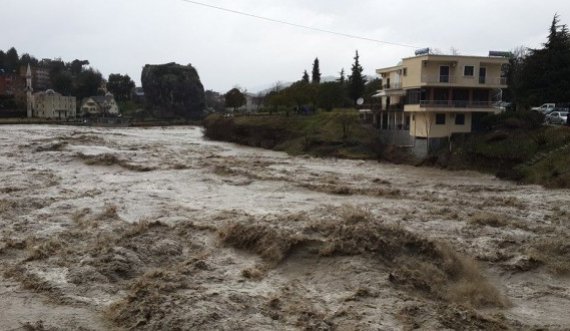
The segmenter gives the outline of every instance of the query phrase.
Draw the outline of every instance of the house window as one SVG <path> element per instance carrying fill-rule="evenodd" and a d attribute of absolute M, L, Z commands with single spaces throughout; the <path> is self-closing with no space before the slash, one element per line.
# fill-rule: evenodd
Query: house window
<path fill-rule="evenodd" d="M 450 81 L 450 67 L 448 66 L 440 66 L 440 73 L 439 82 L 442 83 L 449 83 Z"/>
<path fill-rule="evenodd" d="M 403 68 L 403 76 L 407 76 L 407 68 Z"/>
<path fill-rule="evenodd" d="M 436 113 L 436 125 L 445 125 L 446 121 L 446 115 L 442 113 L 438 113 L 437 115 Z"/>
<path fill-rule="evenodd" d="M 464 76 L 469 77 L 473 77 L 474 75 L 474 66 L 465 66 L 464 69 Z"/>
<path fill-rule="evenodd" d="M 458 125 L 464 125 L 465 123 L 465 114 L 456 114 L 455 117 L 455 124 Z"/>

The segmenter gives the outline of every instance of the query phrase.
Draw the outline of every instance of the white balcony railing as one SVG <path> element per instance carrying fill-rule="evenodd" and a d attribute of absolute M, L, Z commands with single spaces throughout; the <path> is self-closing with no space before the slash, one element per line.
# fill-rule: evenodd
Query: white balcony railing
<path fill-rule="evenodd" d="M 400 89 L 402 88 L 402 84 L 400 82 L 396 83 L 384 84 L 383 87 L 386 90 L 396 89 Z"/>
<path fill-rule="evenodd" d="M 493 104 L 491 101 L 478 101 L 456 100 L 420 100 L 420 106 L 425 107 L 435 107 L 456 108 L 492 108 Z"/>
<path fill-rule="evenodd" d="M 490 77 L 480 76 L 478 80 L 480 85 L 507 85 L 507 78 L 505 77 Z"/>
<path fill-rule="evenodd" d="M 422 75 L 422 83 L 435 84 L 453 84 L 458 82 L 458 77 L 451 75 Z M 474 79 L 481 85 L 507 85 L 507 77 L 491 77 L 481 76 Z"/>
<path fill-rule="evenodd" d="M 455 76 L 447 75 L 422 75 L 422 82 L 425 83 L 445 83 L 443 84 L 450 83 L 455 83 L 456 79 L 455 80 Z"/>

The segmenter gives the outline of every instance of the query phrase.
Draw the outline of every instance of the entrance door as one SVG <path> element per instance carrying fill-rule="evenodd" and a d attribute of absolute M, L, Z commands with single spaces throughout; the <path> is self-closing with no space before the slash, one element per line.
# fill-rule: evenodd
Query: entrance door
<path fill-rule="evenodd" d="M 485 122 L 483 120 L 485 116 L 488 116 L 488 113 L 478 112 L 472 112 L 471 115 L 471 128 L 472 132 L 479 132 L 483 131 L 485 127 L 483 123 Z"/>
<path fill-rule="evenodd" d="M 440 77 L 439 82 L 444 83 L 449 83 L 449 78 L 450 70 L 449 66 L 440 66 Z"/>
<path fill-rule="evenodd" d="M 487 72 L 485 67 L 480 67 L 479 72 L 479 83 L 481 84 L 485 84 L 486 82 L 486 72 Z"/>

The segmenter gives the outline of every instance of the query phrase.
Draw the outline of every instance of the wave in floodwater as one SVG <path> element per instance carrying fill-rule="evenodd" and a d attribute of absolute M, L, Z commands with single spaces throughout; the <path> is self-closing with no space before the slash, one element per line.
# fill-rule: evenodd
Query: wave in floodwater
<path fill-rule="evenodd" d="M 567 252 L 570 193 L 566 190 L 545 190 L 537 186 L 520 186 L 488 175 L 363 161 L 293 157 L 283 153 L 206 140 L 200 127 L 136 128 L 106 128 L 43 126 L 1 126 L 0 131 L 0 291 L 2 295 L 0 329 L 16 329 L 22 327 L 99 330 L 112 328 L 161 329 L 396 329 L 412 327 L 459 329 L 473 327 L 484 329 L 549 327 L 569 328 L 570 284 L 565 275 L 570 272 L 570 257 Z"/>

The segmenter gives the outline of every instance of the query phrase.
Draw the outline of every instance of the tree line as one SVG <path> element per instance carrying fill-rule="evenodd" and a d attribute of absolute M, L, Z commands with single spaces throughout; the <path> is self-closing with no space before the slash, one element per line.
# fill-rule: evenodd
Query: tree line
<path fill-rule="evenodd" d="M 374 79 L 368 82 L 364 75 L 358 51 L 356 51 L 350 74 L 346 77 L 344 69 L 340 71 L 339 78 L 334 81 L 322 82 L 322 75 L 320 69 L 320 61 L 317 57 L 313 62 L 311 74 L 305 69 L 302 75 L 301 79 L 284 88 L 278 84 L 267 95 L 261 95 L 256 98 L 258 102 L 271 112 L 284 107 L 288 109 L 293 108 L 300 110 L 304 108 L 319 108 L 329 110 L 355 106 L 358 99 L 362 98 L 369 103 L 372 95 L 381 88 L 381 79 Z M 246 104 L 245 92 L 236 87 L 224 94 L 225 107 L 235 110 Z M 216 94 L 212 91 L 207 91 L 206 95 L 210 105 L 214 104 L 219 105 L 215 100 Z"/>
<path fill-rule="evenodd" d="M 39 60 L 35 57 L 27 53 L 25 53 L 19 56 L 18 51 L 13 47 L 5 52 L 0 49 L 0 69 L 6 74 L 12 74 L 21 75 L 20 70 L 25 69 L 29 65 L 34 68 L 41 68 L 48 71 L 50 79 L 46 87 L 64 95 L 71 95 L 76 97 L 80 100 L 87 97 L 102 94 L 105 92 L 102 88 L 106 82 L 107 90 L 113 94 L 118 101 L 122 101 L 129 100 L 135 85 L 131 78 L 127 75 L 115 74 L 111 74 L 108 80 L 105 80 L 101 73 L 97 70 L 89 66 L 90 61 L 76 59 L 70 62 L 66 62 L 59 58 L 55 59 L 45 59 Z"/>
<path fill-rule="evenodd" d="M 511 102 L 519 109 L 525 109 L 545 103 L 570 103 L 570 34 L 566 24 L 560 24 L 559 16 L 555 15 L 550 26 L 547 40 L 541 48 L 533 49 L 521 47 L 514 50 L 510 58 L 508 73 L 509 87 L 504 96 L 505 101 Z"/>

